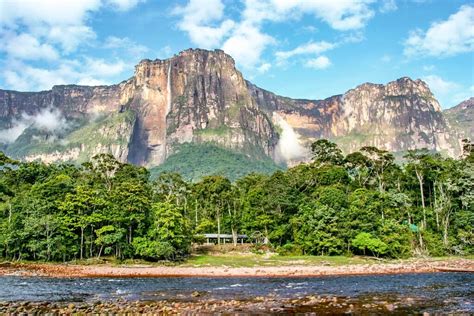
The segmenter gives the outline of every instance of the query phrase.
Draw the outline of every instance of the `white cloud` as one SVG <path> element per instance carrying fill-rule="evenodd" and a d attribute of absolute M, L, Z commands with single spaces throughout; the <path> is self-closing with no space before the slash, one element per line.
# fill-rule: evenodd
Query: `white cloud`
<path fill-rule="evenodd" d="M 271 15 L 276 16 L 280 19 L 287 19 L 287 16 L 307 14 L 311 14 L 327 23 L 331 28 L 338 30 L 345 30 L 358 29 L 364 27 L 368 20 L 372 18 L 374 14 L 373 10 L 370 8 L 370 4 L 375 2 L 372 0 L 340 0 L 336 1 L 318 0 L 306 1 L 308 0 L 295 0 L 291 1 L 283 0 L 270 0 L 271 7 L 274 11 Z"/>
<path fill-rule="evenodd" d="M 435 95 L 445 95 L 451 92 L 455 89 L 459 88 L 459 85 L 457 83 L 445 80 L 442 78 L 436 75 L 429 75 L 423 77 L 422 80 L 426 82 Z"/>
<path fill-rule="evenodd" d="M 96 38 L 96 32 L 87 24 L 92 13 L 110 7 L 120 10 L 127 10 L 143 1 L 137 0 L 82 0 L 78 1 L 50 0 L 19 0 L 17 1 L 0 1 L 0 43 L 9 43 L 12 47 L 16 42 L 10 43 L 14 33 L 25 45 L 25 50 L 37 50 L 36 54 L 29 52 L 24 52 L 14 47 L 7 52 L 10 59 L 32 59 L 27 56 L 34 56 L 34 59 L 49 59 L 56 54 L 68 54 L 75 51 L 80 45 L 87 45 L 92 40 Z"/>
<path fill-rule="evenodd" d="M 187 33 L 193 43 L 203 48 L 222 48 L 236 59 L 237 63 L 245 68 L 253 69 L 262 63 L 261 56 L 268 46 L 276 43 L 276 39 L 262 31 L 262 25 L 266 22 L 281 22 L 290 19 L 300 19 L 304 15 L 312 15 L 325 22 L 335 30 L 355 30 L 363 28 L 374 13 L 370 6 L 375 0 L 340 0 L 336 1 L 318 0 L 309 1 L 305 0 L 243 0 L 244 7 L 239 22 L 225 18 L 225 6 L 221 0 L 190 0 L 186 5 L 176 7 L 173 12 L 180 17 L 178 28 Z M 286 52 L 281 52 L 283 57 Z M 357 42 L 361 37 L 357 36 Z"/>
<path fill-rule="evenodd" d="M 5 84 L 8 88 L 18 90 L 37 90 L 50 89 L 53 85 L 74 83 L 85 84 L 107 84 L 116 76 L 128 69 L 132 69 L 132 65 L 117 57 L 111 58 L 107 61 L 82 55 L 74 55 L 82 46 L 92 45 L 97 36 L 94 30 L 88 24 L 92 14 L 102 9 L 110 8 L 122 11 L 130 9 L 143 1 L 139 0 L 87 0 L 75 1 L 53 0 L 23 0 L 19 1 L 0 1 L 0 51 L 5 52 L 5 56 L 0 74 L 4 79 Z M 112 49 L 113 44 L 117 49 L 120 43 L 123 50 L 120 55 L 127 53 L 133 57 L 135 63 L 137 55 L 142 55 L 148 48 L 137 44 L 127 38 L 112 38 L 106 41 L 107 49 Z M 31 60 L 44 62 L 32 64 L 27 62 Z"/>
<path fill-rule="evenodd" d="M 58 52 L 51 45 L 47 44 L 42 44 L 34 37 L 29 34 L 22 33 L 18 35 L 14 35 L 11 37 L 7 36 L 4 47 L 0 47 L 0 51 L 3 50 L 9 55 L 14 56 L 19 59 L 26 60 L 36 60 L 40 59 L 51 60 L 57 59 L 59 56 Z"/>
<path fill-rule="evenodd" d="M 420 78 L 427 83 L 430 89 L 434 95 L 438 100 L 443 107 L 444 108 L 448 108 L 457 104 L 473 96 L 474 88 L 472 85 L 467 87 L 465 85 L 452 81 L 447 80 L 437 75 L 432 74 Z"/>
<path fill-rule="evenodd" d="M 232 56 L 241 66 L 248 68 L 254 68 L 260 61 L 261 56 L 265 48 L 270 44 L 274 43 L 276 41 L 270 36 L 261 32 L 259 28 L 250 24 L 246 23 L 239 26 L 231 37 L 226 40 L 222 47 L 224 51 Z"/>
<path fill-rule="evenodd" d="M 381 3 L 379 10 L 381 13 L 385 13 L 395 11 L 398 9 L 397 5 L 395 0 L 382 0 Z"/>
<path fill-rule="evenodd" d="M 447 20 L 433 23 L 427 31 L 423 31 L 419 29 L 411 31 L 409 36 L 405 43 L 404 55 L 408 56 L 418 56 L 422 55 L 443 57 L 455 55 L 462 53 L 471 52 L 474 50 L 474 7 L 469 5 L 464 5 L 456 13 L 451 15 Z"/>
<path fill-rule="evenodd" d="M 316 69 L 324 69 L 328 68 L 331 64 L 331 62 L 329 58 L 325 56 L 319 56 L 319 57 L 312 59 L 308 60 L 305 64 L 306 67 Z"/>
<path fill-rule="evenodd" d="M 26 122 L 14 120 L 12 123 L 12 127 L 7 129 L 0 130 L 0 143 L 11 143 L 15 141 L 23 132 L 28 126 L 29 124 Z"/>
<path fill-rule="evenodd" d="M 271 67 L 271 64 L 269 63 L 264 63 L 260 65 L 257 69 L 257 71 L 261 74 L 263 74 L 269 71 Z"/>
<path fill-rule="evenodd" d="M 35 0 L 24 0 L 22 1 L 2 1 L 0 12 L 0 24 L 6 26 L 14 28 L 17 27 L 19 22 L 29 27 L 43 25 L 49 26 L 60 25 L 82 25 L 90 12 L 98 10 L 101 5 L 101 0 L 95 0 L 68 1 L 56 0 L 42 0 L 40 3 Z"/>
<path fill-rule="evenodd" d="M 297 55 L 314 54 L 319 54 L 326 51 L 333 49 L 336 45 L 325 41 L 315 42 L 311 41 L 307 43 L 299 46 L 291 50 L 287 51 L 279 51 L 275 53 L 276 57 L 283 60 L 293 57 Z"/>
<path fill-rule="evenodd" d="M 131 9 L 141 2 L 145 2 L 145 0 L 107 0 L 105 1 L 117 10 L 122 11 L 127 11 Z"/>
<path fill-rule="evenodd" d="M 119 75 L 127 69 L 133 66 L 121 60 L 117 60 L 113 62 L 107 62 L 101 59 L 86 58 L 85 60 L 64 60 L 55 67 L 45 68 L 36 67 L 20 62 L 12 62 L 2 74 L 6 84 L 9 88 L 22 91 L 34 91 L 51 89 L 55 85 L 69 84 L 96 85 L 111 84 L 115 76 Z"/>
<path fill-rule="evenodd" d="M 86 64 L 84 65 L 85 69 L 90 69 L 89 71 L 93 72 L 96 76 L 103 77 L 110 77 L 115 76 L 121 73 L 125 70 L 127 65 L 122 60 L 118 60 L 115 62 L 108 62 L 103 59 L 99 59 L 87 58 L 86 60 Z"/>
<path fill-rule="evenodd" d="M 156 52 L 156 57 L 161 59 L 165 59 L 170 57 L 173 53 L 173 52 L 172 48 L 168 45 L 166 45 L 158 50 L 158 52 Z"/>
<path fill-rule="evenodd" d="M 234 26 L 234 22 L 231 20 L 225 20 L 215 25 L 214 24 L 223 18 L 224 10 L 224 6 L 221 0 L 190 0 L 188 4 L 182 7 L 178 6 L 173 11 L 173 13 L 182 17 L 182 19 L 178 24 L 179 29 L 188 33 L 190 38 L 193 43 L 203 48 L 214 48 L 220 45 L 224 37 Z"/>
<path fill-rule="evenodd" d="M 34 116 L 30 117 L 26 116 L 26 118 L 32 122 L 32 125 L 39 129 L 50 131 L 52 132 L 65 129 L 67 126 L 66 120 L 59 111 L 58 109 L 50 109 L 46 108 L 48 109 L 44 109 Z"/>
<path fill-rule="evenodd" d="M 0 130 L 0 143 L 11 143 L 15 141 L 24 131 L 26 129 L 31 126 L 36 128 L 50 132 L 56 132 L 64 130 L 68 127 L 66 120 L 58 109 L 49 108 L 45 108 L 35 115 L 33 116 L 23 113 L 19 119 L 12 120 L 11 124 L 11 128 Z"/>
<path fill-rule="evenodd" d="M 138 44 L 132 40 L 127 37 L 121 38 L 113 36 L 108 36 L 105 41 L 103 47 L 107 49 L 117 50 L 117 49 L 126 51 L 135 58 L 140 58 L 144 56 L 150 50 L 146 46 Z"/>
<path fill-rule="evenodd" d="M 47 40 L 55 44 L 59 44 L 66 54 L 75 51 L 80 45 L 96 38 L 96 34 L 91 27 L 83 25 L 71 25 L 69 26 L 52 26 L 48 32 L 45 36 Z"/>

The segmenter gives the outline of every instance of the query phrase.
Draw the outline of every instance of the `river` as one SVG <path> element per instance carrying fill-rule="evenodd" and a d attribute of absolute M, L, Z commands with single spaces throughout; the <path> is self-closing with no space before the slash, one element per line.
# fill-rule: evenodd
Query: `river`
<path fill-rule="evenodd" d="M 171 301 L 230 300 L 251 300 L 257 297 L 269 297 L 283 301 L 309 296 L 336 297 L 355 304 L 377 301 L 389 302 L 400 305 L 404 302 L 413 302 L 404 307 L 406 311 L 435 313 L 440 312 L 457 312 L 474 313 L 474 273 L 423 273 L 418 274 L 367 275 L 347 276 L 303 277 L 294 278 L 284 277 L 260 277 L 256 278 L 226 277 L 211 278 L 205 277 L 185 278 L 173 277 L 153 278 L 57 278 L 6 276 L 0 277 L 0 301 L 7 302 L 80 302 L 84 303 L 98 301 L 106 302 L 119 300 L 126 301 Z"/>

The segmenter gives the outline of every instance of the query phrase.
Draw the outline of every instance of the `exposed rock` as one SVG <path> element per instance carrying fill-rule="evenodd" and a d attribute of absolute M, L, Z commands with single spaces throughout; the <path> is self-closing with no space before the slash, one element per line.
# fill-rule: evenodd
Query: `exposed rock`
<path fill-rule="evenodd" d="M 268 156 L 277 161 L 292 165 L 309 157 L 308 145 L 317 138 L 329 138 L 335 140 L 347 152 L 356 150 L 365 145 L 371 145 L 393 151 L 400 151 L 424 147 L 454 155 L 459 152 L 458 137 L 449 130 L 439 104 L 423 81 L 403 78 L 384 85 L 365 83 L 347 92 L 324 100 L 301 100 L 282 97 L 262 89 L 245 80 L 231 57 L 220 50 L 211 51 L 189 49 L 165 60 L 143 60 L 136 67 L 133 77 L 117 85 L 89 87 L 83 86 L 54 86 L 51 91 L 33 92 L 0 91 L 0 132 L 4 132 L 17 125 L 27 116 L 31 117 L 48 108 L 59 110 L 67 122 L 82 122 L 59 134 L 40 139 L 23 135 L 28 129 L 12 143 L 2 146 L 8 154 L 29 160 L 58 161 L 86 160 L 97 153 L 110 152 L 120 160 L 147 166 L 160 165 L 175 149 L 177 144 L 192 142 L 198 143 L 211 142 L 256 158 Z"/>
<path fill-rule="evenodd" d="M 474 97 L 471 98 L 462 102 L 456 106 L 451 108 L 444 111 L 444 113 L 450 124 L 454 128 L 459 132 L 461 139 L 466 138 L 470 139 L 471 141 L 474 140 Z"/>

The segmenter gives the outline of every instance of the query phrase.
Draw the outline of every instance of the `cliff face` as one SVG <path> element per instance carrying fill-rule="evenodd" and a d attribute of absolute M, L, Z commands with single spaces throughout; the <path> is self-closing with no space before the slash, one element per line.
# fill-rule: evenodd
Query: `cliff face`
<path fill-rule="evenodd" d="M 143 60 L 136 66 L 133 78 L 116 85 L 92 87 L 78 86 L 55 86 L 52 90 L 34 93 L 0 90 L 0 141 L 7 152 L 19 158 L 50 160 L 83 160 L 98 152 L 111 152 L 120 160 L 148 166 L 160 165 L 182 143 L 197 143 L 212 142 L 255 158 L 267 156 L 279 162 L 294 163 L 309 158 L 308 144 L 318 138 L 330 138 L 337 142 L 347 151 L 356 150 L 365 145 L 372 145 L 394 151 L 425 147 L 454 155 L 458 149 L 457 139 L 450 131 L 437 102 L 424 82 L 403 78 L 385 85 L 364 84 L 341 95 L 322 100 L 296 100 L 275 95 L 246 81 L 235 67 L 233 59 L 222 51 L 186 50 L 167 60 Z M 50 119 L 62 122 L 61 126 L 42 123 L 50 112 Z"/>
<path fill-rule="evenodd" d="M 444 111 L 444 113 L 449 122 L 451 126 L 457 130 L 461 138 L 466 138 L 474 141 L 474 97 L 471 98 L 462 102 L 458 105 Z"/>

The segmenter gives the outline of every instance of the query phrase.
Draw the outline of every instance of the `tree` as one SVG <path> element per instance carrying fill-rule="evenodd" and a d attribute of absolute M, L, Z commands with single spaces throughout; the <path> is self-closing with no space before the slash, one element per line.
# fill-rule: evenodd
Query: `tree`
<path fill-rule="evenodd" d="M 331 164 L 338 165 L 342 163 L 344 158 L 342 152 L 335 143 L 333 143 L 325 139 L 321 139 L 311 144 L 311 149 L 313 156 L 313 161 L 318 164 Z"/>
<path fill-rule="evenodd" d="M 387 252 L 388 246 L 378 238 L 374 237 L 369 233 L 361 232 L 353 239 L 352 244 L 356 249 L 362 250 L 365 256 L 367 250 L 371 251 L 375 256 L 383 255 Z"/>
<path fill-rule="evenodd" d="M 394 167 L 394 161 L 395 159 L 393 155 L 387 151 L 378 149 L 378 148 L 371 146 L 362 147 L 360 152 L 368 158 L 368 165 L 369 171 L 375 178 L 378 184 L 378 188 L 380 192 L 384 192 L 386 185 L 386 174 L 390 167 Z"/>
<path fill-rule="evenodd" d="M 147 241 L 141 239 L 135 244 L 138 254 L 144 255 L 146 253 L 148 257 L 160 258 L 161 257 L 175 259 L 189 254 L 192 237 L 189 220 L 184 215 L 182 210 L 175 205 L 168 202 L 157 202 L 152 204 L 152 224 L 147 235 L 151 244 L 146 245 Z"/>

